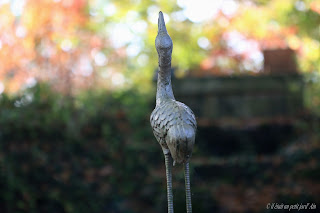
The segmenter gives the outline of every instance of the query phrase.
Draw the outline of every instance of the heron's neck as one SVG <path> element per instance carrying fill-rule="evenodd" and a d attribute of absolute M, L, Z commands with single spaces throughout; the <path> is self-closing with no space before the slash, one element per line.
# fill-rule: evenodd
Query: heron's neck
<path fill-rule="evenodd" d="M 171 66 L 161 67 L 159 66 L 158 78 L 157 83 L 157 87 L 156 104 L 158 105 L 162 103 L 162 102 L 166 100 L 171 99 L 175 100 L 172 89 L 171 78 Z"/>

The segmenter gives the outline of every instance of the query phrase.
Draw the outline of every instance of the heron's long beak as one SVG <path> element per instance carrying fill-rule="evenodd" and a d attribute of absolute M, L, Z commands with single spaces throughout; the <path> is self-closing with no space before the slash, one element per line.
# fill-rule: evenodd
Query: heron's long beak
<path fill-rule="evenodd" d="M 159 14 L 158 23 L 158 34 L 163 33 L 167 33 L 167 31 L 163 15 L 163 14 L 160 10 Z"/>

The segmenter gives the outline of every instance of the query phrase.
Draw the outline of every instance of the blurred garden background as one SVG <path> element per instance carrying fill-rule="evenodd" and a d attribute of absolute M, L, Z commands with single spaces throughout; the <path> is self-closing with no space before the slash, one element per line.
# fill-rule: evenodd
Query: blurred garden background
<path fill-rule="evenodd" d="M 194 110 L 199 124 L 197 140 L 191 161 L 191 185 L 194 212 L 273 212 L 265 207 L 268 203 L 299 204 L 315 203 L 318 211 L 320 204 L 320 0 L 201 0 L 195 1 L 185 0 L 0 0 L 0 212 L 83 213 L 115 213 L 166 212 L 166 198 L 164 157 L 153 135 L 149 122 L 149 117 L 155 105 L 155 72 L 158 62 L 154 42 L 157 32 L 158 11 L 163 10 L 169 34 L 173 41 L 174 91 L 178 100 L 185 102 Z M 176 212 L 185 212 L 185 199 L 183 169 L 180 165 L 173 168 L 174 203 Z"/>

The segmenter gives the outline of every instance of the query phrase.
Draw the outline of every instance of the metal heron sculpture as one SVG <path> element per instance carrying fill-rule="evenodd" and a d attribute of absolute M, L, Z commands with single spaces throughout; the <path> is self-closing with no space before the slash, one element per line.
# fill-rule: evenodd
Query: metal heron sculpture
<path fill-rule="evenodd" d="M 186 198 L 186 203 L 187 213 L 191 213 L 192 209 L 190 183 L 189 170 L 189 161 L 191 157 L 194 143 L 195 142 L 196 128 L 197 126 L 195 117 L 191 109 L 184 104 L 175 100 L 172 89 L 171 80 L 171 58 L 173 46 L 172 40 L 168 34 L 165 24 L 162 12 L 160 10 L 158 21 L 158 33 L 155 42 L 156 49 L 158 54 L 159 64 L 159 70 L 157 83 L 156 106 L 151 115 L 150 120 L 154 135 L 159 143 L 165 156 L 165 160 L 167 184 L 168 213 L 173 213 L 172 175 L 172 158 L 173 160 L 173 165 L 180 163 L 184 164 L 185 176 Z"/>

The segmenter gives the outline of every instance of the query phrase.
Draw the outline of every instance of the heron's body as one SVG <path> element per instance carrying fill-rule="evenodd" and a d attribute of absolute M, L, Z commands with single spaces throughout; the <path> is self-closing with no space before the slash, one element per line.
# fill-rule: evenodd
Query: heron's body
<path fill-rule="evenodd" d="M 156 107 L 152 113 L 150 119 L 154 134 L 157 140 L 160 144 L 163 150 L 164 154 L 170 153 L 175 163 L 184 163 L 188 162 L 192 154 L 193 145 L 195 140 L 196 124 L 195 116 L 189 107 L 184 104 L 173 99 L 167 99 L 160 102 Z"/>
<path fill-rule="evenodd" d="M 168 213 L 173 213 L 173 203 L 172 186 L 171 165 L 172 167 L 171 157 L 174 161 L 173 164 L 178 163 L 183 163 L 185 167 L 186 195 L 187 213 L 192 213 L 191 198 L 189 171 L 189 160 L 192 154 L 193 146 L 195 141 L 196 127 L 196 119 L 191 109 L 184 104 L 175 100 L 172 89 L 171 80 L 171 58 L 173 46 L 170 36 L 168 35 L 164 21 L 162 12 L 160 12 L 158 22 L 158 34 L 155 42 L 159 60 L 159 69 L 157 85 L 157 89 L 156 106 L 151 115 L 150 120 L 154 135 L 161 146 L 165 157 L 167 183 L 168 209 Z"/>

